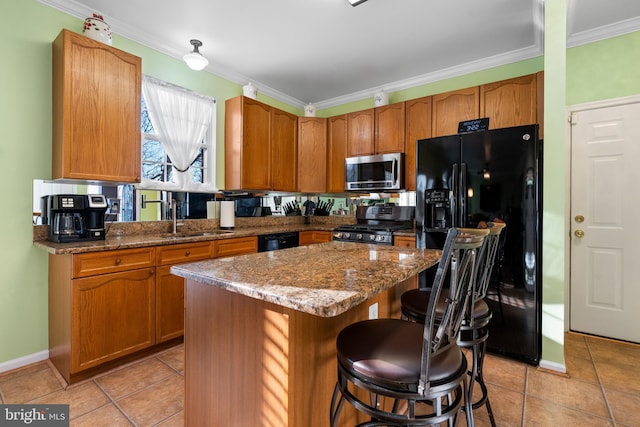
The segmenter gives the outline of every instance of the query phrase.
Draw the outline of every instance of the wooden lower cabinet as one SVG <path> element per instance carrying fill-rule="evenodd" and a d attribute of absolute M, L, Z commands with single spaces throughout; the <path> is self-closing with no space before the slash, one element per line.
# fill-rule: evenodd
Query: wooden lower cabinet
<path fill-rule="evenodd" d="M 97 366 L 103 363 L 146 348 L 155 344 L 155 268 L 147 268 L 77 279 L 72 280 L 72 366 L 72 372 L 77 372 Z"/>
<path fill-rule="evenodd" d="M 156 319 L 155 323 L 156 337 L 157 342 L 163 342 L 184 335 L 184 279 L 170 273 L 171 264 L 166 266 L 160 266 L 156 268 Z"/>
<path fill-rule="evenodd" d="M 412 248 L 416 248 L 416 238 L 413 236 L 394 236 L 394 246 L 401 247 Z M 414 276 L 406 281 L 408 288 L 418 288 L 418 276 Z M 400 297 L 401 293 L 398 297 L 398 302 Z"/>
<path fill-rule="evenodd" d="M 328 242 L 332 241 L 332 232 L 326 231 L 313 230 L 311 231 L 303 231 L 299 232 L 299 245 L 302 246 L 312 244 Z"/>
<path fill-rule="evenodd" d="M 77 254 L 49 255 L 49 346 L 50 360 L 69 384 L 116 365 L 180 342 L 184 333 L 184 279 L 170 274 L 170 267 L 178 263 L 202 260 L 213 257 L 214 241 L 209 241 L 153 247 L 117 250 Z"/>
<path fill-rule="evenodd" d="M 411 236 L 394 236 L 394 246 L 401 247 L 411 248 L 415 248 L 416 246 L 416 241 L 415 237 Z"/>
<path fill-rule="evenodd" d="M 250 237 L 246 237 L 227 239 L 219 240 L 215 241 L 214 250 L 214 257 L 217 258 L 252 253 L 256 253 L 258 249 L 257 238 L 255 235 Z"/>
<path fill-rule="evenodd" d="M 142 352 L 155 345 L 155 247 L 76 254 L 49 255 L 49 358 L 68 383 L 74 382 L 117 360 L 125 360 L 129 356 Z"/>
<path fill-rule="evenodd" d="M 184 332 L 184 279 L 170 273 L 171 265 L 213 258 L 214 241 L 201 242 L 170 245 L 156 248 L 156 280 L 155 284 L 156 298 L 155 302 L 156 306 L 155 332 L 156 342 L 160 343 L 183 336 Z"/>

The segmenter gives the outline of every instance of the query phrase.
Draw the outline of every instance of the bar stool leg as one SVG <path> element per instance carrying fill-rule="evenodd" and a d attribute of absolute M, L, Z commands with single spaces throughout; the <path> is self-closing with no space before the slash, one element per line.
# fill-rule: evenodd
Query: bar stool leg
<path fill-rule="evenodd" d="M 473 359 L 469 391 L 468 397 L 469 401 L 472 401 L 473 385 L 477 381 L 482 393 L 482 397 L 476 402 L 472 406 L 474 410 L 479 408 L 484 405 L 486 406 L 490 422 L 492 427 L 496 427 L 494 416 L 490 405 L 487 388 L 484 382 L 483 373 L 483 363 L 486 351 L 486 339 L 484 341 L 475 344 L 472 349 L 473 355 Z"/>

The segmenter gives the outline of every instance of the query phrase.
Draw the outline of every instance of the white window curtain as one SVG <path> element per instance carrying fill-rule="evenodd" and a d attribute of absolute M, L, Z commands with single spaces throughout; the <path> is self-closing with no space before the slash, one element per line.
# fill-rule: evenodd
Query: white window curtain
<path fill-rule="evenodd" d="M 142 89 L 150 119 L 154 129 L 173 166 L 173 180 L 181 188 L 185 188 L 190 184 L 191 178 L 189 167 L 199 154 L 203 139 L 211 123 L 215 108 L 215 99 L 203 96 L 144 75 Z"/>

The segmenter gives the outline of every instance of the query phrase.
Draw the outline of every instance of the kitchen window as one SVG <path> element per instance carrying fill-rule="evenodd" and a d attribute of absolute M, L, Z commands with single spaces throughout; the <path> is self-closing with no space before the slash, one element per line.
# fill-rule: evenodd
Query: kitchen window
<path fill-rule="evenodd" d="M 173 191 L 187 191 L 210 192 L 217 191 L 215 180 L 216 126 L 216 103 L 214 99 L 162 81 L 145 76 L 143 82 L 143 94 L 141 102 L 141 137 L 142 181 L 138 188 Z"/>

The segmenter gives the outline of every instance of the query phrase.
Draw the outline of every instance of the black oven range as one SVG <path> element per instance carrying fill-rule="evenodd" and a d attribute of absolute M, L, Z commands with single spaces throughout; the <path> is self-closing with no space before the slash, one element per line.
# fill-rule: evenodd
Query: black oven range
<path fill-rule="evenodd" d="M 343 225 L 333 230 L 333 241 L 354 242 L 376 244 L 393 245 L 393 233 L 400 230 L 407 230 L 413 228 L 414 216 L 414 206 L 379 205 L 372 206 L 358 206 L 356 213 L 357 224 L 351 224 Z"/>

